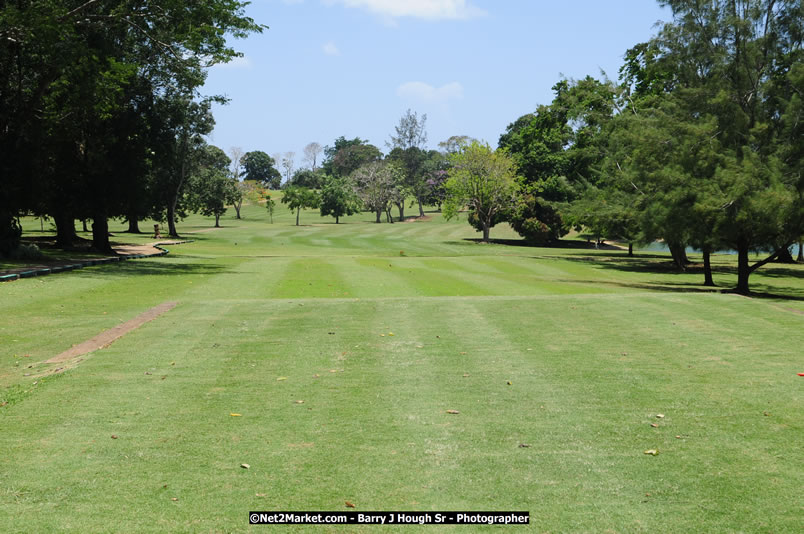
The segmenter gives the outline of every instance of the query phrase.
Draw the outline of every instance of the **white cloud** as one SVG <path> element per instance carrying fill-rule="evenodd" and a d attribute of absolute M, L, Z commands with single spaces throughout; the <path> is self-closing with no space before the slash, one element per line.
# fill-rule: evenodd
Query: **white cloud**
<path fill-rule="evenodd" d="M 214 66 L 214 68 L 229 69 L 249 69 L 252 67 L 252 63 L 250 59 L 245 56 L 237 57 L 227 63 L 219 63 Z"/>
<path fill-rule="evenodd" d="M 331 56 L 339 56 L 340 52 L 334 42 L 330 41 L 323 45 L 322 49 L 325 54 Z"/>
<path fill-rule="evenodd" d="M 445 103 L 450 100 L 455 99 L 459 99 L 463 97 L 463 88 L 461 84 L 457 82 L 452 82 L 437 88 L 428 84 L 423 82 L 414 81 L 405 83 L 397 88 L 397 95 L 402 98 L 429 103 Z"/>
<path fill-rule="evenodd" d="M 452 19 L 467 19 L 486 15 L 485 11 L 470 4 L 465 0 L 323 0 L 327 4 L 339 3 L 349 8 L 361 8 L 382 16 L 391 18 L 404 17 L 413 17 L 429 20 Z"/>

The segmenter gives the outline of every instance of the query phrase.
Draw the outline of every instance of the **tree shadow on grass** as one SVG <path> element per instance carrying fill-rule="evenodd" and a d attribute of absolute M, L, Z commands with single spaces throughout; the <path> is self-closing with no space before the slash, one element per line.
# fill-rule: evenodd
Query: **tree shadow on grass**
<path fill-rule="evenodd" d="M 674 264 L 664 256 L 645 255 L 630 257 L 619 254 L 604 254 L 593 256 L 550 256 L 534 257 L 534 259 L 548 259 L 569 261 L 630 273 L 666 275 L 684 277 L 695 277 L 696 281 L 674 280 L 658 280 L 646 283 L 603 280 L 587 280 L 582 283 L 613 285 L 631 288 L 667 292 L 710 293 L 734 293 L 733 287 L 711 287 L 703 286 L 704 269 L 703 264 L 695 263 L 689 265 L 685 271 L 678 270 Z M 788 285 L 769 285 L 761 282 L 763 277 L 804 279 L 804 270 L 784 267 L 771 267 L 753 274 L 750 284 L 752 297 L 804 301 L 804 287 L 796 287 Z M 713 275 L 737 275 L 736 265 L 712 265 Z"/>
<path fill-rule="evenodd" d="M 119 278 L 139 276 L 174 276 L 197 275 L 211 275 L 224 273 L 229 271 L 221 264 L 199 263 L 193 263 L 178 261 L 169 261 L 126 260 L 118 263 L 112 263 L 94 268 L 77 270 L 73 272 L 73 276 L 97 278 L 103 277 L 110 278 Z"/>
<path fill-rule="evenodd" d="M 608 244 L 602 244 L 596 249 L 594 242 L 587 242 L 576 240 L 560 240 L 546 244 L 534 244 L 524 239 L 498 239 L 490 238 L 488 243 L 516 247 L 526 247 L 534 249 L 577 249 L 595 251 L 595 250 L 604 251 L 622 251 L 627 256 L 627 252 L 620 247 Z M 485 244 L 481 238 L 462 238 L 463 242 L 479 244 Z M 451 244 L 457 244 L 458 242 L 452 240 Z"/>

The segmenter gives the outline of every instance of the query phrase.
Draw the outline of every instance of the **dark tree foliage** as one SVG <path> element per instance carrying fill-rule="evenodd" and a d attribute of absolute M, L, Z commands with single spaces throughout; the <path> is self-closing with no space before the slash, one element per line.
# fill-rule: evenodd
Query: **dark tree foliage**
<path fill-rule="evenodd" d="M 226 36 L 242 37 L 262 29 L 243 13 L 246 3 L 233 0 L 212 0 L 201 3 L 189 3 L 176 0 L 144 1 L 19 0 L 12 2 L 0 1 L 0 154 L 0 175 L 4 176 L 0 196 L 0 252 L 12 249 L 20 238 L 15 218 L 24 213 L 51 214 L 58 224 L 60 240 L 68 246 L 74 237 L 72 227 L 75 218 L 93 219 L 93 243 L 96 248 L 108 251 L 108 217 L 125 216 L 133 221 L 142 216 L 153 196 L 145 193 L 158 160 L 147 155 L 158 147 L 160 121 L 146 109 L 177 88 L 194 98 L 204 81 L 204 67 L 231 59 L 238 54 L 226 44 Z"/>
<path fill-rule="evenodd" d="M 261 151 L 252 151 L 246 153 L 243 159 L 243 165 L 245 172 L 244 179 L 260 183 L 269 188 L 274 190 L 279 189 L 282 176 L 279 170 L 275 167 L 276 161 L 266 153 Z"/>

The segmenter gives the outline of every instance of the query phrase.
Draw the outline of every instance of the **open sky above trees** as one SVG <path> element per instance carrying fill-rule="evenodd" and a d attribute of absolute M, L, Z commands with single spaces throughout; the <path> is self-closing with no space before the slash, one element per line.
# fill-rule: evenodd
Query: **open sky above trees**
<path fill-rule="evenodd" d="M 295 151 L 300 161 L 302 148 L 312 140 L 327 146 L 338 136 L 359 137 L 386 151 L 385 143 L 402 113 L 409 108 L 428 115 L 429 147 L 454 135 L 466 135 L 489 142 L 493 148 L 509 123 L 553 99 L 551 88 L 562 75 L 576 79 L 589 75 L 598 77 L 601 69 L 615 80 L 626 49 L 651 38 L 656 21 L 671 19 L 670 12 L 653 1 L 640 0 L 544 2 L 525 0 L 440 0 L 432 3 L 401 0 L 256 0 L 247 9 L 248 15 L 271 29 L 233 44 L 245 57 L 212 69 L 203 92 L 228 95 L 230 104 L 214 107 L 216 126 L 210 142 L 227 150 L 232 146 L 272 153 Z"/>

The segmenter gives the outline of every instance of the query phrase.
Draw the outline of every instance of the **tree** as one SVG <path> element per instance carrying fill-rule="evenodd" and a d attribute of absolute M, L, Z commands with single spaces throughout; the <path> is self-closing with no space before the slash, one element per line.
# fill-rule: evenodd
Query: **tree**
<path fill-rule="evenodd" d="M 632 77 L 644 87 L 652 88 L 651 77 L 661 80 L 655 100 L 633 108 L 640 114 L 662 113 L 669 105 L 679 109 L 684 137 L 665 137 L 663 141 L 680 146 L 691 146 L 702 127 L 710 132 L 709 141 L 718 143 L 717 156 L 712 166 L 701 173 L 684 173 L 697 181 L 711 173 L 707 184 L 712 189 L 700 201 L 688 199 L 687 206 L 708 205 L 703 217 L 689 219 L 687 224 L 679 223 L 666 228 L 692 236 L 708 234 L 738 252 L 738 272 L 737 293 L 748 294 L 750 274 L 766 263 L 780 256 L 804 231 L 802 224 L 802 181 L 795 169 L 801 162 L 783 156 L 797 142 L 784 134 L 791 122 L 789 103 L 796 92 L 795 67 L 801 63 L 804 16 L 800 2 L 768 0 L 734 0 L 719 2 L 695 2 L 691 0 L 664 0 L 660 3 L 673 9 L 673 18 L 628 66 L 629 73 L 646 74 Z M 690 187 L 673 187 L 673 174 L 665 173 L 644 174 L 645 184 L 655 187 L 662 195 L 689 193 Z M 682 150 L 671 150 L 673 156 L 663 168 L 677 167 L 694 169 L 694 163 L 686 164 L 687 154 Z M 751 250 L 769 252 L 766 258 L 751 264 L 748 255 Z M 634 146 L 645 147 L 643 140 Z"/>
<path fill-rule="evenodd" d="M 489 242 L 489 232 L 499 214 L 515 205 L 518 188 L 513 159 L 502 151 L 492 151 L 488 145 L 472 142 L 450 157 L 451 168 L 448 172 L 444 213 L 447 219 L 454 218 L 463 207 L 467 206 L 477 219 L 482 229 L 484 242 Z"/>
<path fill-rule="evenodd" d="M 266 153 L 261 151 L 252 151 L 246 153 L 243 159 L 243 165 L 245 172 L 245 179 L 262 183 L 270 189 L 279 189 L 281 181 L 282 175 L 275 167 L 276 163 L 274 159 Z"/>
<path fill-rule="evenodd" d="M 330 167 L 332 171 L 331 175 L 341 177 L 347 177 L 358 168 L 366 163 L 381 159 L 382 154 L 378 148 L 365 142 L 358 144 L 353 144 L 338 150 L 333 159 Z"/>
<path fill-rule="evenodd" d="M 394 167 L 387 162 L 381 161 L 372 161 L 361 166 L 352 175 L 358 193 L 365 207 L 376 214 L 376 223 L 380 223 L 382 214 L 387 212 L 391 199 L 394 195 L 397 181 Z M 391 222 L 390 215 L 387 220 Z"/>
<path fill-rule="evenodd" d="M 470 136 L 462 135 L 456 135 L 450 137 L 446 140 L 438 143 L 439 148 L 446 154 L 451 154 L 459 152 L 462 147 L 476 140 Z"/>
<path fill-rule="evenodd" d="M 289 183 L 293 174 L 293 171 L 295 163 L 295 152 L 285 152 L 281 161 L 281 165 L 285 172 L 285 183 Z"/>
<path fill-rule="evenodd" d="M 238 196 L 242 197 L 233 178 L 229 176 L 228 169 L 231 160 L 222 150 L 217 147 L 209 145 L 202 149 L 201 159 L 195 176 L 193 177 L 189 193 L 192 198 L 192 208 L 205 216 L 215 216 L 215 228 L 220 227 L 220 218 L 227 210 L 226 205 L 234 203 Z"/>
<path fill-rule="evenodd" d="M 314 171 L 305 168 L 301 168 L 296 170 L 291 180 L 287 185 L 291 185 L 301 187 L 306 187 L 312 189 L 320 189 L 326 177 L 322 169 Z"/>
<path fill-rule="evenodd" d="M 283 204 L 287 204 L 289 209 L 296 211 L 296 227 L 299 223 L 300 211 L 307 208 L 317 208 L 319 204 L 320 200 L 319 196 L 316 191 L 301 187 L 296 187 L 292 186 L 285 189 L 281 201 Z"/>
<path fill-rule="evenodd" d="M 233 206 L 236 212 L 236 218 L 241 220 L 241 213 L 242 203 L 248 186 L 243 186 L 240 178 L 243 165 L 243 161 L 245 154 L 241 147 L 230 147 L 229 154 L 231 158 L 231 174 L 239 193 L 234 196 Z"/>
<path fill-rule="evenodd" d="M 359 212 L 361 208 L 361 202 L 355 191 L 354 186 L 350 180 L 346 178 L 338 178 L 330 177 L 325 180 L 320 193 L 320 212 L 322 217 L 330 215 L 336 218 L 336 224 L 339 224 L 339 217 L 351 215 Z"/>
<path fill-rule="evenodd" d="M 317 160 L 318 156 L 322 153 L 323 149 L 319 143 L 315 142 L 312 142 L 304 147 L 304 160 L 309 166 L 310 171 L 316 171 L 317 167 Z"/>
<path fill-rule="evenodd" d="M 265 199 L 266 204 L 266 208 L 268 212 L 270 220 L 270 223 L 274 222 L 273 221 L 273 215 L 275 207 L 275 201 L 271 198 L 270 194 L 266 194 Z"/>
<path fill-rule="evenodd" d="M 406 182 L 408 187 L 417 200 L 420 216 L 424 216 L 423 204 L 427 189 L 425 184 L 426 180 L 423 167 L 427 157 L 425 146 L 427 142 L 426 123 L 427 115 L 423 114 L 420 119 L 417 113 L 408 109 L 400 119 L 399 123 L 395 128 L 395 134 L 391 134 L 388 145 L 392 150 L 393 158 L 403 163 L 406 174 Z"/>
<path fill-rule="evenodd" d="M 18 239 L 15 217 L 25 210 L 58 211 L 57 225 L 66 230 L 80 210 L 80 218 L 93 218 L 93 243 L 96 248 L 108 250 L 108 217 L 126 215 L 133 224 L 144 208 L 141 196 L 143 181 L 132 178 L 150 173 L 133 171 L 151 165 L 141 142 L 146 131 L 137 125 L 134 98 L 141 102 L 161 98 L 178 87 L 194 96 L 203 82 L 205 67 L 230 60 L 239 54 L 226 45 L 226 36 L 244 37 L 263 28 L 244 16 L 245 1 L 218 0 L 191 5 L 175 0 L 140 2 L 135 6 L 121 0 L 76 2 L 49 0 L 45 2 L 3 2 L 0 11 L 0 154 L 0 173 L 5 179 L 0 195 L 0 239 Z M 63 191 L 57 202 L 41 202 L 43 191 Z M 71 173 L 55 174 L 55 161 L 71 162 Z M 8 248 L 0 242 L 0 251 Z M 65 88 L 74 91 L 69 97 Z"/>

